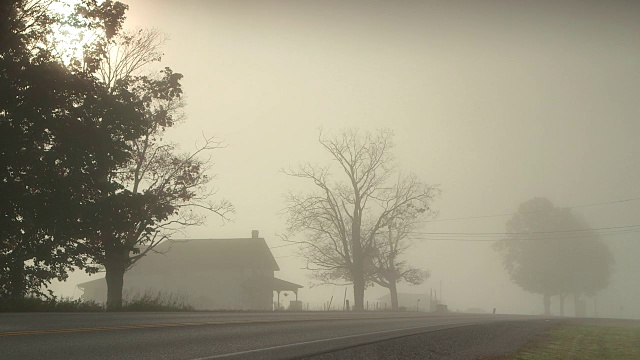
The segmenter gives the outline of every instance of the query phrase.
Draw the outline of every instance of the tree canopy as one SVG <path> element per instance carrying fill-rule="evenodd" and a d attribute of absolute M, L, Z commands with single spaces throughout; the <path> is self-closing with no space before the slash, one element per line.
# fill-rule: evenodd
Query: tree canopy
<path fill-rule="evenodd" d="M 88 258 L 74 241 L 87 230 L 80 218 L 84 208 L 103 193 L 113 190 L 112 184 L 104 181 L 105 176 L 127 162 L 130 155 L 128 142 L 140 136 L 143 127 L 129 119 L 142 115 L 143 107 L 128 89 L 120 88 L 109 91 L 98 83 L 90 69 L 66 66 L 56 57 L 53 44 L 49 42 L 52 24 L 61 20 L 48 10 L 49 1 L 6 1 L 2 3 L 0 25 L 0 196 L 2 200 L 0 219 L 0 269 L 1 289 L 5 296 L 22 296 L 28 293 L 41 293 L 41 288 L 55 278 L 64 279 L 73 266 L 86 267 Z M 99 5 L 93 1 L 85 1 L 78 9 L 77 16 L 84 19 L 78 26 L 99 27 L 111 32 L 120 27 L 126 6 L 118 2 L 105 2 Z M 87 61 L 98 54 L 88 50 L 85 54 Z"/>
<path fill-rule="evenodd" d="M 65 279 L 69 271 L 80 267 L 91 273 L 105 268 L 109 292 L 108 308 L 117 309 L 122 301 L 122 283 L 124 272 L 148 251 L 182 227 L 201 224 L 205 217 L 192 209 L 203 209 L 224 216 L 234 209 L 228 201 L 210 201 L 215 191 L 209 187 L 211 161 L 204 154 L 223 145 L 213 137 L 203 137 L 193 152 L 182 152 L 177 145 L 162 140 L 164 132 L 182 119 L 182 75 L 166 67 L 158 72 L 141 73 L 145 65 L 160 60 L 160 47 L 164 40 L 157 31 L 121 32 L 127 6 L 117 1 L 82 0 L 70 15 L 62 16 L 51 10 L 52 1 L 17 1 L 2 2 L 2 13 L 10 16 L 0 19 L 0 194 L 3 202 L 0 217 L 0 286 L 1 296 L 23 296 L 29 293 L 42 294 L 42 289 L 53 279 Z M 65 53 L 55 35 L 62 25 L 93 33 L 93 41 L 82 45 L 81 53 Z"/>
<path fill-rule="evenodd" d="M 592 231 L 584 221 L 569 209 L 557 208 L 547 198 L 534 198 L 520 205 L 518 210 L 506 225 L 508 237 L 496 243 L 493 248 L 503 256 L 503 264 L 512 281 L 526 291 L 543 295 L 543 300 L 546 315 L 550 313 L 550 296 L 570 293 L 592 295 L 607 286 L 612 270 L 613 258 L 607 246 L 601 242 L 596 232 Z"/>

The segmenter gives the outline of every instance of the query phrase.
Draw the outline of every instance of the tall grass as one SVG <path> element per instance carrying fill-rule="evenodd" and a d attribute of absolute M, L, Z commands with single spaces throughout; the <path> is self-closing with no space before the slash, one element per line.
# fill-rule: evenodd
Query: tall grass
<path fill-rule="evenodd" d="M 166 291 L 156 291 L 153 289 L 148 289 L 143 292 L 138 291 L 124 294 L 123 297 L 124 298 L 123 302 L 122 311 L 195 311 L 194 307 L 190 303 L 190 297 L 185 294 L 165 292 Z"/>
<path fill-rule="evenodd" d="M 48 298 L 32 296 L 17 299 L 13 298 L 0 298 L 0 312 L 97 312 L 104 311 L 104 305 L 92 301 L 87 301 L 80 299 L 62 298 L 52 297 Z"/>

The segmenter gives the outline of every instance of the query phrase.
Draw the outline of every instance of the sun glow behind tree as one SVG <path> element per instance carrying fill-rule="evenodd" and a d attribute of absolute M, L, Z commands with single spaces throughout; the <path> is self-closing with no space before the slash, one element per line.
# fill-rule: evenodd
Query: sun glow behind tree
<path fill-rule="evenodd" d="M 105 35 L 103 29 L 94 27 L 89 24 L 84 24 L 78 21 L 78 14 L 79 8 L 82 4 L 82 0 L 58 0 L 50 2 L 47 9 L 58 21 L 51 25 L 51 32 L 48 37 L 47 41 L 54 56 L 66 65 L 70 65 L 74 61 L 82 62 L 87 49 Z M 98 1 L 99 5 L 105 1 Z"/>

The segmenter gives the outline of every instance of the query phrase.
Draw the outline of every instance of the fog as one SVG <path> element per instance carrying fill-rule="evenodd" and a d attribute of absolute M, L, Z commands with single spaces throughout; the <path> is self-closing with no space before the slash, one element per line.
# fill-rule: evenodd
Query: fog
<path fill-rule="evenodd" d="M 440 2 L 341 1 L 162 1 L 130 0 L 126 27 L 153 27 L 170 35 L 161 63 L 184 75 L 186 123 L 170 131 L 170 138 L 190 150 L 203 133 L 224 139 L 228 147 L 214 153 L 217 194 L 230 200 L 237 208 L 232 222 L 223 224 L 212 215 L 205 226 L 186 229 L 183 238 L 245 238 L 256 228 L 272 248 L 284 244 L 278 236 L 284 232 L 283 195 L 287 190 L 304 190 L 304 183 L 283 174 L 280 170 L 307 161 L 328 164 L 331 160 L 317 142 L 319 126 L 332 131 L 354 127 L 366 130 L 389 128 L 395 132 L 395 155 L 401 168 L 415 173 L 426 183 L 439 184 L 443 194 L 433 205 L 439 216 L 419 230 L 427 232 L 504 232 L 509 216 L 488 216 L 514 213 L 520 203 L 541 195 L 559 206 L 579 206 L 640 197 L 639 97 L 640 93 L 640 4 L 630 1 L 528 1 Z M 506 313 L 539 314 L 543 311 L 541 295 L 527 293 L 511 282 L 490 242 L 418 240 L 406 258 L 410 264 L 431 270 L 431 278 L 419 286 L 399 285 L 400 293 L 428 294 L 434 288 L 451 310 L 481 308 Z M 640 244 L 638 233 L 602 237 L 613 253 L 616 263 L 610 286 L 598 295 L 599 315 L 640 318 L 639 262 Z M 344 287 L 329 285 L 313 287 L 303 260 L 294 256 L 293 247 L 280 247 L 272 250 L 280 268 L 277 277 L 305 286 L 299 292 L 301 301 L 320 307 L 334 295 L 342 303 Z M 594 229 L 639 224 L 640 200 L 574 208 Z M 79 296 L 75 284 L 97 278 L 76 271 L 67 282 L 52 287 L 60 295 Z M 389 291 L 378 286 L 366 290 L 365 299 L 372 302 Z M 588 300 L 588 313 L 593 314 L 593 303 Z M 350 286 L 346 298 L 354 298 Z"/>

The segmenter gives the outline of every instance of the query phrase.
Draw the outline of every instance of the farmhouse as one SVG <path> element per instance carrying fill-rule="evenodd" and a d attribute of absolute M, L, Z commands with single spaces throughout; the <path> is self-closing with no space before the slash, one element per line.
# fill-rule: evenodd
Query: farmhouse
<path fill-rule="evenodd" d="M 295 293 L 296 300 L 300 286 L 274 277 L 274 272 L 280 270 L 278 265 L 264 239 L 258 236 L 258 230 L 253 230 L 251 238 L 174 240 L 163 242 L 141 259 L 124 275 L 124 297 L 134 298 L 143 294 L 154 294 L 160 292 L 169 296 L 180 297 L 197 309 L 252 310 L 272 310 L 274 306 L 274 291 L 278 298 L 282 291 Z M 107 291 L 105 278 L 101 278 L 77 285 L 84 291 L 83 299 L 105 303 Z"/>

